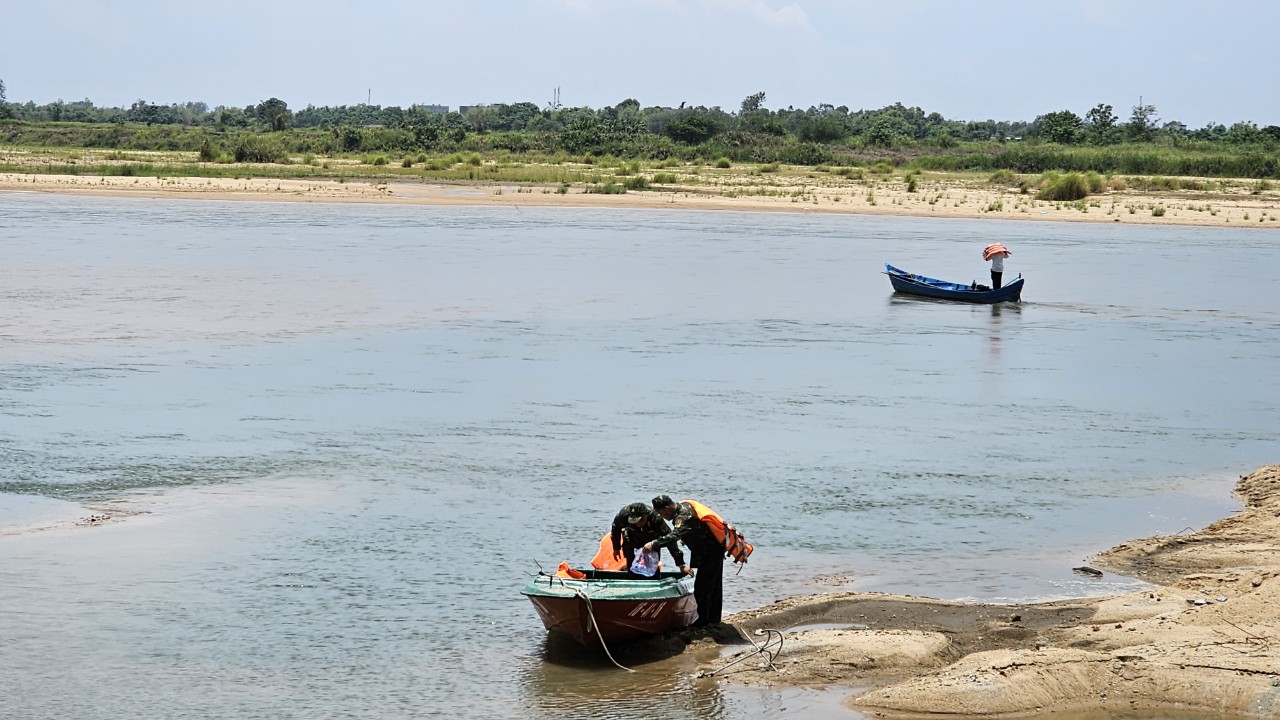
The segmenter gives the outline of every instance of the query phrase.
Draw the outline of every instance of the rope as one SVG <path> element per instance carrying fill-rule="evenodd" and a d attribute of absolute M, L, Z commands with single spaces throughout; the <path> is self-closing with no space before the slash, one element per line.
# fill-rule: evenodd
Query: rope
<path fill-rule="evenodd" d="M 574 593 L 585 602 L 591 624 L 595 631 L 602 647 L 610 661 L 616 666 L 628 672 L 635 672 L 635 670 L 622 665 L 613 657 L 604 639 L 599 626 L 594 616 L 591 600 L 580 588 L 573 588 Z"/>
<path fill-rule="evenodd" d="M 764 655 L 767 666 L 779 673 L 783 672 L 773 664 L 773 660 L 781 653 L 783 638 L 782 632 L 774 629 L 764 629 L 767 636 L 763 645 L 757 645 L 754 640 L 747 636 L 748 641 L 753 645 L 754 651 L 736 659 L 702 676 L 711 677 L 732 666 L 758 655 Z M 776 649 L 770 649 L 774 642 L 776 636 Z"/>

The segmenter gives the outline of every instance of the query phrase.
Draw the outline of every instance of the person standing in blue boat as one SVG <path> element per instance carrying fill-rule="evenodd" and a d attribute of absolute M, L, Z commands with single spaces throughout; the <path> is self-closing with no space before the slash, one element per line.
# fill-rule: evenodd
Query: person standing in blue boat
<path fill-rule="evenodd" d="M 991 271 L 992 289 L 1000 289 L 1002 285 L 1002 276 L 1004 268 L 1004 258 L 1012 254 L 1002 243 L 993 243 L 986 246 L 983 252 L 983 259 L 991 261 Z"/>

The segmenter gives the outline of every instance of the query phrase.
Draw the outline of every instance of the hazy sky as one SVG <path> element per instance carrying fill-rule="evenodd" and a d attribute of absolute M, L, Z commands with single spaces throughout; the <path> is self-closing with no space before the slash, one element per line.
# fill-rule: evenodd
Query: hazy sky
<path fill-rule="evenodd" d="M 276 96 L 295 109 L 311 105 L 461 105 L 528 101 L 545 108 L 559 87 L 561 105 L 600 108 L 632 97 L 646 106 L 702 105 L 737 112 L 744 97 L 763 90 L 769 109 L 829 104 L 859 111 L 900 102 L 958 120 L 1029 120 L 1051 111 L 1070 110 L 1082 116 L 1097 103 L 1108 103 L 1122 120 L 1140 103 L 1155 106 L 1160 121 L 1181 120 L 1194 130 L 1211 122 L 1280 125 L 1276 34 L 1280 31 L 1280 2 L 1257 0 L 1212 3 L 1205 0 L 539 0 L 224 0 L 0 0 L 0 74 L 11 102 L 89 99 L 99 106 L 127 107 L 139 99 L 162 104 L 190 101 L 242 107 Z"/>

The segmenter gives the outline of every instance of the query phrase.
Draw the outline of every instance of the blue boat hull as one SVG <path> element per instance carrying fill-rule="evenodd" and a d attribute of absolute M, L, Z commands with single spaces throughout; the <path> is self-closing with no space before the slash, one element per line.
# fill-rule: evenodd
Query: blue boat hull
<path fill-rule="evenodd" d="M 993 304 L 1003 302 L 1019 302 L 1024 282 L 1020 276 L 998 289 L 979 289 L 971 285 L 955 283 L 910 273 L 886 264 L 885 274 L 889 276 L 893 288 L 896 292 L 934 298 L 980 304 Z"/>

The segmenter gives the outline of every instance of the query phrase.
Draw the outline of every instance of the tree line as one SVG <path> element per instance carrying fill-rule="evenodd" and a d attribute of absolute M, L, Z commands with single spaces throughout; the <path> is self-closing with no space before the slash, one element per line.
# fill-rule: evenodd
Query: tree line
<path fill-rule="evenodd" d="M 1214 122 L 1195 130 L 1178 121 L 1160 121 L 1155 106 L 1139 103 L 1126 120 L 1118 117 L 1112 105 L 1100 103 L 1081 116 L 1070 110 L 1047 112 L 1030 121 L 959 121 L 899 103 L 870 111 L 824 104 L 802 109 L 766 109 L 764 91 L 746 97 L 735 113 L 716 107 L 643 107 L 634 98 L 603 108 L 546 106 L 525 102 L 472 106 L 462 112 L 430 105 L 384 106 L 364 104 L 293 109 L 276 97 L 243 108 L 208 105 L 202 102 L 155 104 L 140 99 L 127 108 L 99 107 L 89 100 L 45 104 L 5 102 L 0 79 L 0 116 L 20 124 L 76 123 L 104 127 L 192 128 L 201 133 L 159 132 L 8 133 L 9 141 L 31 137 L 53 144 L 74 135 L 87 144 L 139 143 L 138 137 L 169 137 L 165 149 L 202 149 L 202 155 L 235 150 L 236 160 L 268 160 L 283 153 L 436 152 L 466 150 L 584 154 L 653 159 L 713 154 L 744 161 L 804 164 L 836 163 L 860 153 L 894 154 L 907 159 L 931 155 L 1000 154 L 989 146 L 1042 145 L 1096 149 L 1104 157 L 1106 148 L 1144 146 L 1268 156 L 1259 167 L 1276 168 L 1275 154 L 1280 147 L 1280 127 L 1243 121 L 1227 126 Z M 960 166 L 982 167 L 981 158 Z M 266 140 L 248 135 L 278 136 Z"/>

